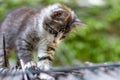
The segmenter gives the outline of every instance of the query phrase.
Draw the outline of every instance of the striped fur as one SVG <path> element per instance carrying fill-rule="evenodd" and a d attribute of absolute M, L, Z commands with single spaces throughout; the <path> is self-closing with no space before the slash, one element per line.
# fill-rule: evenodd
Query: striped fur
<path fill-rule="evenodd" d="M 81 22 L 74 13 L 74 12 L 64 5 L 60 4 L 54 4 L 47 7 L 42 9 L 42 10 L 30 7 L 22 7 L 15 10 L 9 13 L 6 17 L 1 25 L 0 31 L 4 33 L 5 33 L 6 45 L 8 51 L 7 52 L 8 55 L 12 49 L 16 49 L 15 50 L 21 62 L 22 68 L 24 68 L 24 69 L 28 67 L 35 66 L 37 65 L 40 69 L 44 69 L 46 70 L 50 68 L 52 60 L 53 60 L 54 53 L 56 48 L 61 41 L 61 40 L 65 38 L 72 29 L 74 29 L 74 28 L 76 24 L 80 24 Z M 39 60 L 36 65 L 35 62 L 34 64 L 32 53 L 35 50 L 37 52 Z"/>

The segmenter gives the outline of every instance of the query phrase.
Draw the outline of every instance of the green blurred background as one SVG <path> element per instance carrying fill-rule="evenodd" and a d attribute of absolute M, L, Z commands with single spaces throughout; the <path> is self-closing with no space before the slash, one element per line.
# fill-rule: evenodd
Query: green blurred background
<path fill-rule="evenodd" d="M 86 26 L 80 27 L 68 36 L 61 44 L 58 48 L 55 55 L 54 65 L 68 65 L 81 64 L 79 63 L 88 61 L 97 63 L 98 62 L 106 62 L 110 61 L 111 62 L 120 60 L 120 36 L 119 38 L 120 32 L 120 0 L 103 0 L 103 1 L 100 5 L 100 2 L 96 3 L 97 0 L 4 0 L 0 0 L 0 21 L 2 21 L 6 14 L 11 10 L 15 8 L 23 5 L 38 6 L 47 6 L 47 5 L 60 2 L 61 3 L 63 3 L 71 8 L 71 9 L 75 11 L 79 18 L 86 23 Z M 95 3 L 97 4 L 92 4 Z"/>

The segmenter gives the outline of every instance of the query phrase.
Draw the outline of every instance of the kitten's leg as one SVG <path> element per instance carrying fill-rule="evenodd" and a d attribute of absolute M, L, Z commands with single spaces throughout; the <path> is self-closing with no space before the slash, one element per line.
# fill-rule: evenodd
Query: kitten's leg
<path fill-rule="evenodd" d="M 38 52 L 37 56 L 38 54 L 38 59 L 39 61 L 37 63 L 37 67 L 39 67 L 41 69 L 48 70 L 50 67 L 50 61 L 48 59 L 49 55 L 48 57 L 47 50 L 47 41 L 44 40 L 40 42 L 38 46 L 38 49 L 37 54 Z"/>
<path fill-rule="evenodd" d="M 40 44 L 42 45 L 38 48 L 38 55 L 39 61 L 37 63 L 37 67 L 38 67 L 43 70 L 49 70 L 51 67 L 52 62 L 54 53 L 56 47 L 55 44 L 51 43 L 48 44 L 48 43 L 43 41 L 44 42 Z M 42 73 L 39 75 L 40 79 L 47 80 L 55 80 L 54 77 L 48 75 L 44 73 Z M 46 44 L 46 43 L 47 43 L 47 44 Z"/>
<path fill-rule="evenodd" d="M 38 46 L 38 60 L 39 60 L 37 64 L 37 68 L 38 67 L 41 69 L 47 70 L 50 69 L 53 58 L 54 53 L 55 51 L 56 45 L 52 43 L 48 43 L 47 41 L 42 41 L 40 44 L 39 48 Z"/>
<path fill-rule="evenodd" d="M 51 42 L 46 41 L 48 40 L 44 41 L 46 40 L 41 41 L 40 46 L 38 48 L 38 56 L 39 62 L 38 60 L 37 67 L 40 67 L 38 68 L 46 70 L 50 69 L 51 64 L 54 57 L 55 49 L 57 48 L 57 44 L 58 46 L 61 41 L 60 39 L 62 35 L 63 34 L 60 34 Z"/>
<path fill-rule="evenodd" d="M 21 66 L 23 70 L 26 68 L 32 67 L 36 66 L 36 65 L 32 59 L 33 59 L 32 52 L 32 48 L 31 43 L 30 43 L 25 39 L 19 38 L 16 42 L 16 48 L 17 54 L 19 58 Z"/>

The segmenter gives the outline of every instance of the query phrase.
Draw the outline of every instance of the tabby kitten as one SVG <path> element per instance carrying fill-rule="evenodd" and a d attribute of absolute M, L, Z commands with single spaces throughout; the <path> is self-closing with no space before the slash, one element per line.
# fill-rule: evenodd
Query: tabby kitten
<path fill-rule="evenodd" d="M 10 52 L 13 48 L 14 48 L 17 54 L 21 64 L 22 68 L 28 68 L 32 66 L 36 66 L 35 61 L 34 63 L 32 53 L 34 50 L 38 52 L 37 53 L 39 61 L 37 63 L 37 67 L 41 68 L 39 69 L 44 69 L 46 70 L 50 68 L 51 62 L 52 62 L 54 53 L 57 46 L 60 42 L 62 40 L 66 37 L 71 30 L 75 28 L 75 26 L 82 23 L 77 17 L 73 11 L 69 8 L 64 5 L 60 4 L 56 3 L 58 4 L 54 4 L 42 9 L 42 10 L 34 8 L 28 7 L 22 7 L 15 10 L 9 13 L 1 24 L 0 31 L 4 33 L 6 42 L 7 54 L 8 56 Z"/>

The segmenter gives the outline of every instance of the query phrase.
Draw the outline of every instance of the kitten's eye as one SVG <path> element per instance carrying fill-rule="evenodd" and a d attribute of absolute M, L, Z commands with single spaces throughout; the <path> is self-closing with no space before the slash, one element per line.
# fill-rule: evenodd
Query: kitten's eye
<path fill-rule="evenodd" d="M 62 16 L 62 12 L 60 11 L 56 11 L 58 12 L 54 12 L 53 17 L 57 17 L 55 18 L 60 17 Z"/>

